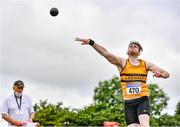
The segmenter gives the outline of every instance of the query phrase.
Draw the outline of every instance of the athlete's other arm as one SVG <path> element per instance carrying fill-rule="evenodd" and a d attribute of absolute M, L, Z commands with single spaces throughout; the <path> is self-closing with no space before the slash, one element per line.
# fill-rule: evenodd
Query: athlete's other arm
<path fill-rule="evenodd" d="M 153 73 L 154 75 L 153 74 L 154 77 L 163 78 L 168 78 L 169 77 L 169 73 L 166 71 L 160 68 L 154 64 L 149 62 L 146 62 L 147 69 Z"/>
<path fill-rule="evenodd" d="M 124 63 L 125 63 L 125 59 L 119 57 L 114 55 L 114 54 L 111 53 L 106 49 L 102 46 L 96 43 L 94 43 L 92 47 L 100 54 L 106 58 L 110 63 L 117 66 L 118 67 L 122 68 Z M 87 39 L 75 38 L 75 42 L 76 41 L 82 42 L 81 45 L 89 45 L 89 43 L 90 39 Z"/>

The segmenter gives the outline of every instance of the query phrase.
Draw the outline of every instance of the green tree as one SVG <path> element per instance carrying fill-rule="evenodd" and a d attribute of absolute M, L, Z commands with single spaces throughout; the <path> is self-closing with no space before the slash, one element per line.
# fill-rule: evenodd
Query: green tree
<path fill-rule="evenodd" d="M 122 110 L 118 107 L 114 107 L 113 110 L 109 108 L 108 108 L 104 105 L 103 104 L 97 105 L 93 105 L 92 103 L 92 105 L 85 107 L 78 112 L 76 119 L 76 124 L 74 125 L 79 126 L 102 126 L 104 121 L 114 121 L 118 122 L 121 121 L 124 117 L 122 113 Z M 122 123 L 121 125 L 123 125 Z"/>
<path fill-rule="evenodd" d="M 124 103 L 122 93 L 121 84 L 119 78 L 116 76 L 115 75 L 112 79 L 99 82 L 99 86 L 96 87 L 94 91 L 94 97 L 93 95 L 94 104 L 99 106 L 100 108 L 105 114 L 102 115 L 105 116 L 106 116 L 106 120 L 103 121 L 112 121 L 119 122 L 121 126 L 123 126 L 125 125 L 124 114 L 124 109 L 123 107 Z M 105 107 L 103 108 L 100 107 Z M 102 125 L 102 120 L 101 123 Z"/>
<path fill-rule="evenodd" d="M 152 116 L 157 118 L 160 117 L 162 111 L 166 106 L 167 108 L 168 103 L 167 103 L 169 99 L 169 98 L 165 92 L 164 93 L 163 89 L 160 89 L 158 85 L 159 84 L 154 84 L 150 83 L 148 87 L 149 87 L 149 93 L 150 93 L 149 97 L 150 101 L 151 113 Z"/>
<path fill-rule="evenodd" d="M 180 100 L 179 100 L 176 106 L 175 115 L 180 115 Z"/>
<path fill-rule="evenodd" d="M 107 80 L 100 82 L 99 81 L 99 86 L 96 87 L 94 91 L 94 95 L 93 97 L 94 103 L 89 106 L 84 107 L 83 109 L 79 110 L 77 118 L 77 125 L 86 126 L 102 126 L 104 121 L 113 121 L 118 122 L 123 126 L 125 125 L 123 109 L 123 100 L 122 96 L 121 85 L 119 80 L 118 77 L 113 77 L 111 80 L 107 81 Z"/>
<path fill-rule="evenodd" d="M 168 115 L 167 113 L 165 114 L 164 114 L 160 117 L 159 122 L 159 126 L 180 126 L 180 120 L 179 122 L 180 118 L 180 115 Z"/>
<path fill-rule="evenodd" d="M 74 113 L 70 111 L 70 109 L 66 107 L 64 108 L 61 106 L 64 105 L 60 102 L 56 104 L 52 104 L 47 102 L 47 100 L 43 101 L 41 99 L 39 104 L 36 103 L 34 106 L 34 107 L 36 114 L 34 120 L 34 121 L 39 122 L 41 126 L 62 126 L 66 124 L 69 124 L 69 121 L 71 121 L 71 119 L 74 114 Z"/>
<path fill-rule="evenodd" d="M 180 126 L 180 101 L 179 101 L 176 106 L 175 114 L 174 115 L 170 115 L 166 113 L 160 116 L 160 118 L 158 120 L 159 123 L 157 124 L 160 126 Z"/>
<path fill-rule="evenodd" d="M 111 80 L 107 81 L 109 80 L 102 81 L 104 82 L 99 82 L 99 86 L 96 87 L 94 91 L 94 94 L 93 99 L 95 104 L 101 104 L 103 103 L 110 107 L 112 107 L 118 104 L 121 105 L 123 105 L 123 99 L 122 95 L 121 84 L 118 77 L 114 76 Z"/>

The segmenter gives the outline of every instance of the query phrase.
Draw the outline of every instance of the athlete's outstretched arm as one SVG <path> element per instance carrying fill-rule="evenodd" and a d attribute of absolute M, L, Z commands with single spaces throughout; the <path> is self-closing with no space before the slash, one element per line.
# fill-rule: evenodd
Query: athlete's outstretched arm
<path fill-rule="evenodd" d="M 160 78 L 168 78 L 169 77 L 169 73 L 166 71 L 160 68 L 154 64 L 149 62 L 146 62 L 147 68 L 147 69 L 153 73 L 155 74 L 153 76 Z"/>
<path fill-rule="evenodd" d="M 125 60 L 125 59 L 118 57 L 111 53 L 102 46 L 94 42 L 92 46 L 97 52 L 103 56 L 112 64 L 113 64 L 122 68 L 123 63 Z M 75 38 L 75 41 L 77 41 L 81 42 L 81 45 L 89 45 L 90 41 L 90 39 Z"/>

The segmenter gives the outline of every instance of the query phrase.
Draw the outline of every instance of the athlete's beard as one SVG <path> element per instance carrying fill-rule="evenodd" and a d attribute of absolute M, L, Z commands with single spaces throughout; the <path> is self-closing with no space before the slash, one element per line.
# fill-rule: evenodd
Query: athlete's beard
<path fill-rule="evenodd" d="M 130 56 L 139 56 L 139 53 L 137 53 L 131 50 L 132 51 L 128 51 L 127 54 Z"/>

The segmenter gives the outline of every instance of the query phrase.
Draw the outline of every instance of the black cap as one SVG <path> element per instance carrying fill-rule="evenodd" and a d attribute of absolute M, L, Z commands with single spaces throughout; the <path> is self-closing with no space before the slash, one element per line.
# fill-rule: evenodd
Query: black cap
<path fill-rule="evenodd" d="M 20 87 L 24 87 L 24 85 L 23 81 L 19 80 L 18 80 L 14 82 L 14 86 Z"/>

